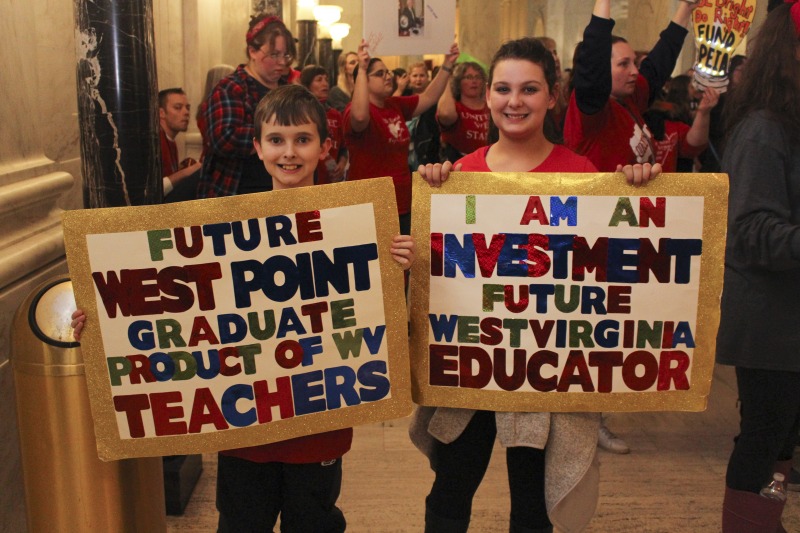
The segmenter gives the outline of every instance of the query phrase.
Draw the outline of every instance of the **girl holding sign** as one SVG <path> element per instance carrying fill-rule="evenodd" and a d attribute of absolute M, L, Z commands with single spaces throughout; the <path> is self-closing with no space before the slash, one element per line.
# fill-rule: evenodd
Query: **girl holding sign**
<path fill-rule="evenodd" d="M 416 411 L 410 431 L 412 440 L 430 459 L 436 475 L 432 489 L 426 500 L 426 532 L 444 533 L 468 531 L 472 500 L 487 468 L 496 435 L 506 448 L 511 501 L 510 532 L 552 532 L 554 523 L 562 531 L 580 531 L 591 519 L 597 502 L 599 474 L 595 457 L 600 416 L 596 413 L 512 413 L 450 408 L 421 407 Z M 542 43 L 536 39 L 526 38 L 505 43 L 495 55 L 489 73 L 486 101 L 499 134 L 498 143 L 481 148 L 457 161 L 454 168 L 449 162 L 419 168 L 422 177 L 432 186 L 437 187 L 447 178 L 451 169 L 484 172 L 596 172 L 595 166 L 586 158 L 548 140 L 544 132 L 545 115 L 555 105 L 558 93 L 554 59 Z M 627 178 L 633 182 L 634 168 L 629 165 L 624 168 Z"/>
<path fill-rule="evenodd" d="M 740 432 L 728 463 L 722 521 L 724 532 L 784 532 L 781 516 L 785 502 L 760 496 L 759 492 L 777 473 L 788 474 L 800 423 L 800 329 L 800 149 L 800 2 L 794 0 L 771 10 L 749 52 L 740 83 L 724 109 L 729 135 L 721 169 L 730 175 L 727 241 L 724 282 L 716 355 L 718 363 L 735 366 L 740 402 Z"/>

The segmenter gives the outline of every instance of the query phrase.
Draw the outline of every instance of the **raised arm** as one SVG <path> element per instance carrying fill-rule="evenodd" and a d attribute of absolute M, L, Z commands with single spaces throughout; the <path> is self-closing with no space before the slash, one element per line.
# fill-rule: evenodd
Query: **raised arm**
<path fill-rule="evenodd" d="M 446 56 L 444 62 L 436 76 L 428 86 L 419 96 L 419 100 L 416 108 L 412 116 L 417 116 L 423 113 L 436 104 L 444 92 L 451 77 L 455 62 L 460 54 L 459 46 L 454 42 L 450 48 L 449 52 Z"/>
<path fill-rule="evenodd" d="M 452 88 L 452 83 L 448 83 L 446 89 L 440 98 L 437 105 L 437 120 L 441 126 L 447 128 L 455 124 L 458 119 L 458 113 L 456 107 L 456 100 Z"/>
<path fill-rule="evenodd" d="M 610 0 L 596 0 L 591 19 L 584 32 L 583 38 L 574 66 L 574 77 L 573 82 L 577 106 L 581 112 L 587 115 L 592 115 L 601 111 L 607 104 L 612 91 L 611 62 L 611 35 L 614 25 L 614 21 L 610 19 Z"/>
<path fill-rule="evenodd" d="M 355 80 L 351 102 L 350 115 L 351 127 L 354 132 L 359 132 L 363 131 L 368 127 L 370 119 L 369 108 L 368 68 L 370 57 L 366 40 L 362 39 L 357 51 L 358 59 L 358 74 Z"/>
<path fill-rule="evenodd" d="M 719 94 L 714 88 L 706 88 L 691 127 L 686 136 L 686 140 L 689 145 L 696 147 L 702 146 L 708 143 L 710 124 L 710 117 L 712 109 L 717 105 L 719 98 Z"/>
<path fill-rule="evenodd" d="M 696 6 L 696 2 L 692 3 L 681 0 L 667 28 L 662 31 L 659 39 L 642 63 L 640 69 L 640 73 L 649 82 L 649 96 L 648 103 L 652 103 L 658 93 L 671 76 L 674 69 L 688 31 L 686 27 L 691 20 L 692 13 Z"/>

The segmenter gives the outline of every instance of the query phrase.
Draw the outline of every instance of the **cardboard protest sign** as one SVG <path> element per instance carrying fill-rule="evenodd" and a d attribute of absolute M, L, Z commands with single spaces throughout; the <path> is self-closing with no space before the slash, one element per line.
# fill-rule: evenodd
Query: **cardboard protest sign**
<path fill-rule="evenodd" d="M 727 200 L 727 175 L 665 174 L 640 189 L 627 185 L 621 174 L 453 173 L 441 188 L 433 189 L 415 175 L 412 226 L 418 253 L 412 273 L 410 300 L 412 307 L 412 387 L 416 404 L 508 411 L 639 411 L 662 410 L 694 411 L 704 409 L 712 377 L 723 272 Z"/>
<path fill-rule="evenodd" d="M 369 52 L 372 57 L 379 57 L 383 55 L 403 55 L 446 54 L 454 40 L 456 4 L 456 0 L 363 0 L 363 37 L 369 45 Z"/>
<path fill-rule="evenodd" d="M 103 459 L 204 452 L 256 445 L 403 416 L 410 412 L 407 325 L 402 269 L 390 256 L 390 241 L 399 232 L 392 179 L 379 179 L 165 205 L 65 212 L 63 221 L 69 267 L 78 305 L 88 314 L 82 344 L 99 455 Z"/>
<path fill-rule="evenodd" d="M 731 59 L 749 31 L 755 16 L 756 0 L 698 0 L 698 5 L 694 10 L 692 15 L 694 34 L 697 47 L 696 61 L 693 70 L 693 84 L 700 90 L 711 87 L 721 92 L 726 92 L 729 80 L 729 65 Z"/>

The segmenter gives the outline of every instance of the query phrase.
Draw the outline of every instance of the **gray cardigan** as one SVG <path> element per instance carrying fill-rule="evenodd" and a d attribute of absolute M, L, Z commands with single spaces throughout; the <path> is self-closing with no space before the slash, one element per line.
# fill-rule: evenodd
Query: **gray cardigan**
<path fill-rule="evenodd" d="M 722 167 L 729 175 L 730 181 L 724 284 L 721 306 L 721 318 L 717 341 L 717 363 L 755 369 L 800 371 L 800 218 L 800 148 L 790 142 L 781 125 L 764 111 L 756 111 L 741 121 L 733 133 L 725 149 Z"/>

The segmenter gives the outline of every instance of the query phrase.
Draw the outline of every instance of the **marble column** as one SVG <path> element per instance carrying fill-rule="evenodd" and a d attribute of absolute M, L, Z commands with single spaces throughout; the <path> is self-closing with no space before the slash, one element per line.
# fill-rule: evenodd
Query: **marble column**
<path fill-rule="evenodd" d="M 302 69 L 304 66 L 317 64 L 316 48 L 317 40 L 317 20 L 297 20 L 298 31 L 296 36 L 298 41 L 297 52 L 298 50 L 297 65 L 297 69 Z"/>
<path fill-rule="evenodd" d="M 334 71 L 335 71 L 332 44 L 332 38 L 318 38 L 318 53 L 319 59 L 318 64 L 326 69 L 330 80 L 335 80 L 335 76 Z M 332 86 L 336 81 L 331 81 Z"/>
<path fill-rule="evenodd" d="M 74 6 L 77 59 L 78 113 L 80 124 L 82 167 L 85 207 L 111 207 L 160 203 L 162 196 L 158 111 L 152 4 L 152 0 L 75 0 Z"/>

